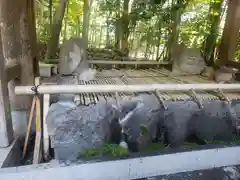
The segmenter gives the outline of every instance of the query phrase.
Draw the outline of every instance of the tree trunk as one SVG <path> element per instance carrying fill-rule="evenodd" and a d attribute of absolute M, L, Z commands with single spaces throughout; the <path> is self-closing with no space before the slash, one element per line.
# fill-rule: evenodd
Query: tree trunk
<path fill-rule="evenodd" d="M 1 0 L 0 2 L 1 12 L 0 10 L 1 33 L 3 50 L 4 58 L 5 56 L 6 65 L 11 64 L 17 63 L 19 61 L 21 52 L 20 35 L 19 29 L 20 25 L 20 14 L 19 7 L 21 6 L 20 2 L 17 2 L 13 0 Z"/>
<path fill-rule="evenodd" d="M 4 59 L 5 57 L 5 65 L 9 65 L 17 63 L 19 63 L 21 54 L 21 50 L 20 33 L 19 28 L 20 30 L 20 9 L 21 5 L 20 3 L 13 0 L 1 0 L 0 2 L 1 12 L 0 10 L 1 36 L 2 44 Z M 8 84 L 10 102 L 11 106 L 11 109 L 17 109 L 19 106 L 18 101 L 14 93 L 14 86 L 11 86 L 11 84 L 15 84 L 14 80 L 11 80 Z"/>
<path fill-rule="evenodd" d="M 53 0 L 49 0 L 49 18 L 50 22 L 49 20 L 50 24 L 50 29 L 52 25 L 52 10 L 53 4 Z"/>
<path fill-rule="evenodd" d="M 168 55 L 167 59 L 171 60 L 172 56 L 171 58 L 172 47 L 174 47 L 174 45 L 178 43 L 179 35 L 179 27 L 181 20 L 181 16 L 187 6 L 187 4 L 190 2 L 188 1 L 176 0 L 174 5 L 173 1 L 172 2 L 172 10 L 170 10 L 174 13 L 172 13 L 172 17 L 171 19 L 173 23 L 172 24 L 171 33 L 168 44 L 167 55 Z"/>
<path fill-rule="evenodd" d="M 150 44 L 147 42 L 145 51 L 145 55 L 144 55 L 146 59 L 148 59 L 149 49 L 150 48 Z"/>
<path fill-rule="evenodd" d="M 216 64 L 219 66 L 222 65 L 227 64 L 227 61 L 232 61 L 234 60 L 234 56 L 236 49 L 238 41 L 236 40 L 239 38 L 240 20 L 240 1 L 236 1 L 232 0 L 228 2 L 228 8 L 226 18 L 226 20 L 223 32 L 222 39 L 219 52 L 219 58 Z"/>
<path fill-rule="evenodd" d="M 219 0 L 221 1 L 215 1 L 211 3 L 209 11 L 209 23 L 211 23 L 211 25 L 209 33 L 206 38 L 206 39 L 203 49 L 204 47 L 204 53 L 205 59 L 208 65 L 214 65 L 214 55 L 216 43 L 218 35 L 220 22 L 221 15 L 221 11 L 222 7 L 221 7 L 223 0 Z"/>
<path fill-rule="evenodd" d="M 99 48 L 101 48 L 102 36 L 102 29 L 103 29 L 101 25 L 100 29 L 100 33 L 99 42 Z"/>
<path fill-rule="evenodd" d="M 34 76 L 37 77 L 39 76 L 39 52 L 38 54 L 39 50 L 37 44 L 37 38 L 36 25 L 35 8 L 35 0 L 27 0 L 28 19 L 29 29 L 29 33 L 31 45 L 32 52 L 33 66 Z"/>
<path fill-rule="evenodd" d="M 110 36 L 109 27 L 110 25 L 109 20 L 109 16 L 107 16 L 106 25 L 107 23 L 106 29 L 106 33 L 107 31 L 106 36 L 106 48 L 109 48 L 110 46 Z"/>
<path fill-rule="evenodd" d="M 82 36 L 85 42 L 87 47 L 88 47 L 88 34 L 89 30 L 90 16 L 92 1 L 94 0 L 84 0 L 84 5 L 83 14 L 84 12 L 83 19 L 83 27 Z"/>
<path fill-rule="evenodd" d="M 32 85 L 34 81 L 34 68 L 33 55 L 35 51 L 34 47 L 34 32 L 32 32 L 34 28 L 33 13 L 29 13 L 31 12 L 30 6 L 34 5 L 32 0 L 17 1 L 11 0 L 2 0 L 0 6 L 2 9 L 0 17 L 1 17 L 1 31 L 3 47 L 4 55 L 6 60 L 6 64 L 20 63 L 21 67 L 21 76 L 20 80 L 12 80 L 9 84 L 9 93 L 11 104 L 11 109 L 28 109 L 31 105 L 31 96 L 15 96 L 12 84 L 15 85 Z"/>
<path fill-rule="evenodd" d="M 21 67 L 24 67 L 24 71 L 21 71 L 21 83 L 25 85 L 34 84 L 34 67 L 33 58 L 35 55 L 36 42 L 35 33 L 33 33 L 34 29 L 34 24 L 33 26 L 34 21 L 32 16 L 33 14 L 31 11 L 30 7 L 32 7 L 33 0 L 23 0 L 22 3 L 23 6 L 21 10 L 20 21 L 20 27 L 21 47 L 21 59 L 20 61 Z M 33 78 L 28 78 L 28 77 L 32 77 Z"/>
<path fill-rule="evenodd" d="M 77 30 L 76 34 L 77 36 L 81 36 L 81 28 L 80 30 L 81 26 L 81 22 L 80 17 L 77 17 L 77 21 L 76 32 Z"/>
<path fill-rule="evenodd" d="M 64 35 L 63 40 L 65 41 L 67 38 L 67 32 L 68 18 L 68 6 L 69 2 L 67 2 L 66 9 L 65 19 L 64 26 Z"/>
<path fill-rule="evenodd" d="M 120 50 L 120 40 L 121 32 L 120 34 L 121 31 L 120 14 L 121 13 L 117 12 L 115 26 L 115 48 L 118 50 Z"/>
<path fill-rule="evenodd" d="M 68 0 L 60 0 L 59 6 L 58 6 L 53 19 L 53 23 L 51 28 L 50 39 L 48 40 L 47 51 L 45 58 L 46 58 L 45 61 L 48 61 L 46 60 L 51 59 L 56 58 L 56 54 L 58 50 L 59 42 L 59 38 L 62 26 L 62 22 L 63 20 L 66 7 Z"/>
<path fill-rule="evenodd" d="M 173 14 L 173 20 L 172 18 L 173 22 L 172 27 L 172 32 L 170 36 L 170 40 L 168 46 L 169 51 L 168 49 L 169 54 L 168 55 L 168 59 L 171 60 L 172 56 L 171 58 L 172 47 L 174 47 L 174 45 L 178 43 L 179 33 L 179 29 L 180 21 L 181 17 L 180 10 L 176 10 Z"/>
<path fill-rule="evenodd" d="M 121 34 L 122 32 L 121 45 L 121 50 L 123 54 L 128 55 L 129 53 L 128 41 L 129 31 L 129 17 L 128 12 L 129 4 L 129 0 L 124 0 L 123 7 L 123 12 L 121 20 L 122 22 L 122 27 Z"/>

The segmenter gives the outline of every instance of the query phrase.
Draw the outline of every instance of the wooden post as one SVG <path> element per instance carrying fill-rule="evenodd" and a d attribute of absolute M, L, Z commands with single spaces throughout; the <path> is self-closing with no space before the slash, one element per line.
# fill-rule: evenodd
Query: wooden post
<path fill-rule="evenodd" d="M 226 20 L 223 32 L 222 42 L 220 46 L 219 57 L 219 61 L 216 63 L 219 65 L 223 65 L 227 64 L 227 61 L 232 61 L 234 60 L 234 56 L 236 49 L 239 37 L 240 21 L 240 1 L 238 0 L 229 0 L 227 13 Z"/>
<path fill-rule="evenodd" d="M 48 94 L 44 94 L 43 97 L 43 109 L 44 107 L 43 112 L 43 145 L 44 157 L 46 161 L 49 157 L 49 135 L 47 129 L 47 125 L 46 120 L 47 114 L 49 110 L 50 102 L 50 95 Z"/>
<path fill-rule="evenodd" d="M 34 76 L 37 77 L 39 76 L 39 59 L 37 46 L 37 42 L 36 25 L 35 8 L 35 0 L 27 0 L 26 3 L 27 7 L 28 19 L 29 30 L 31 45 L 33 62 L 34 70 Z"/>
<path fill-rule="evenodd" d="M 13 139 L 13 131 L 11 114 L 10 103 L 8 89 L 7 80 L 7 76 L 5 70 L 5 61 L 3 56 L 2 43 L 0 43 L 0 147 L 5 147 L 9 146 Z M 0 38 L 1 40 L 1 35 Z"/>

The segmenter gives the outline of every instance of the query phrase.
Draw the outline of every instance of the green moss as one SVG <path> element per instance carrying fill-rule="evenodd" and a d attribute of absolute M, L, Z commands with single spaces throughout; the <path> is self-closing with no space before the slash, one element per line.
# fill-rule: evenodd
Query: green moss
<path fill-rule="evenodd" d="M 182 146 L 182 147 L 187 148 L 194 148 L 200 146 L 198 144 L 194 143 L 185 142 Z"/>
<path fill-rule="evenodd" d="M 126 155 L 128 155 L 128 149 L 122 147 L 117 144 L 110 144 L 106 143 L 101 146 L 92 149 L 88 149 L 83 152 L 84 153 L 79 154 L 81 158 L 82 157 L 100 157 L 104 156 L 113 157 L 118 157 Z M 219 141 L 215 140 L 211 141 L 206 141 L 207 144 L 217 145 L 225 145 L 229 144 L 240 145 L 240 136 L 234 136 L 232 141 L 230 142 Z M 158 151 L 159 150 L 166 149 L 165 145 L 161 143 L 152 143 L 142 149 L 141 151 L 144 152 Z M 181 147 L 188 148 L 195 148 L 199 146 L 198 144 L 194 143 L 185 142 Z"/>
<path fill-rule="evenodd" d="M 116 144 L 105 144 L 103 145 L 92 149 L 88 149 L 84 151 L 84 152 L 80 154 L 80 157 L 90 157 L 99 156 L 97 157 L 106 156 L 117 156 L 115 157 L 120 156 L 126 155 L 128 154 L 128 150 L 127 149 L 120 146 Z"/>
<path fill-rule="evenodd" d="M 240 136 L 233 136 L 232 140 L 229 142 L 215 140 L 211 141 L 207 141 L 207 144 L 215 144 L 224 145 L 233 144 L 237 145 L 240 144 Z"/>
<path fill-rule="evenodd" d="M 128 149 L 122 147 L 116 144 L 105 144 L 107 145 L 103 146 L 103 155 L 106 155 L 119 156 L 127 155 L 128 153 Z"/>
<path fill-rule="evenodd" d="M 232 143 L 238 145 L 240 144 L 240 136 L 233 136 L 233 140 Z"/>
<path fill-rule="evenodd" d="M 225 145 L 229 143 L 222 141 L 218 140 L 214 140 L 212 141 L 206 141 L 207 144 L 218 145 Z"/>
<path fill-rule="evenodd" d="M 152 143 L 150 144 L 143 149 L 143 151 L 147 152 L 161 150 L 166 148 L 164 144 L 160 143 Z"/>

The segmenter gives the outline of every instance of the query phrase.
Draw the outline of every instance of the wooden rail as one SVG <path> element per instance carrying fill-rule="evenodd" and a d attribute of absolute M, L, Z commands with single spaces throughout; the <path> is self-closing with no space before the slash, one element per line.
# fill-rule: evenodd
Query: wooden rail
<path fill-rule="evenodd" d="M 89 60 L 88 62 L 91 64 L 110 64 L 115 65 L 113 64 L 118 65 L 160 65 L 169 64 L 168 62 L 164 62 L 150 61 L 151 60 L 147 61 L 116 61 L 100 60 Z"/>
<path fill-rule="evenodd" d="M 106 60 L 89 60 L 87 61 L 91 64 L 104 64 L 121 65 L 119 64 L 124 65 L 160 65 L 171 64 L 168 62 L 160 62 L 151 60 L 145 61 L 147 60 L 141 61 L 142 60 L 136 61 L 137 60 L 122 61 Z M 48 61 L 54 64 L 57 64 L 58 63 L 58 59 L 51 59 Z"/>

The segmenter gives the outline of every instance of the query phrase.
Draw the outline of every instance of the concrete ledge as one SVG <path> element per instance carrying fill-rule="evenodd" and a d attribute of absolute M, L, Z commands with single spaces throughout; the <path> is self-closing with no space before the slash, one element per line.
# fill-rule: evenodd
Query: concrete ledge
<path fill-rule="evenodd" d="M 39 72 L 41 77 L 50 77 L 52 74 L 53 67 L 51 66 L 40 66 L 39 68 Z"/>
<path fill-rule="evenodd" d="M 3 168 L 8 167 L 12 167 L 19 166 L 20 162 L 21 154 L 20 149 L 19 142 L 18 138 L 15 138 L 15 139 L 9 147 L 4 148 L 0 148 L 0 167 Z"/>
<path fill-rule="evenodd" d="M 172 154 L 154 156 L 148 157 L 127 159 L 125 160 L 109 161 L 98 163 L 92 163 L 68 166 L 60 167 L 48 167 L 41 165 L 40 167 L 22 168 L 21 167 L 1 169 L 0 174 L 0 179 L 9 180 L 19 179 L 20 176 L 22 180 L 51 180 L 55 179 L 60 180 L 86 180 L 84 179 L 93 180 L 119 180 L 134 179 L 169 174 L 214 168 L 228 166 L 232 166 L 240 164 L 240 158 L 239 154 L 240 150 L 240 147 L 229 147 L 225 148 L 195 151 Z"/>

